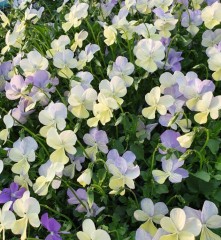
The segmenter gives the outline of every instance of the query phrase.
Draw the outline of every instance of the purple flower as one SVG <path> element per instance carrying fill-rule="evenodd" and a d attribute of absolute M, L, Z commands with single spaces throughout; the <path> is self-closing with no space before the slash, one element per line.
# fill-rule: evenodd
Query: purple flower
<path fill-rule="evenodd" d="M 174 149 L 180 152 L 184 153 L 186 150 L 185 148 L 181 147 L 178 141 L 177 142 L 177 138 L 181 135 L 180 134 L 179 132 L 176 132 L 172 130 L 166 130 L 166 131 L 162 133 L 160 137 L 162 145 L 168 149 Z M 162 154 L 166 154 L 166 152 L 165 152 L 160 149 L 159 148 L 159 152 Z"/>
<path fill-rule="evenodd" d="M 34 112 L 34 110 L 31 110 L 27 111 L 27 107 L 28 107 L 30 103 L 29 101 L 25 99 L 21 99 L 19 103 L 16 108 L 13 109 L 11 114 L 13 118 L 14 118 L 18 121 L 23 124 L 27 122 L 27 118 L 30 114 Z"/>
<path fill-rule="evenodd" d="M 83 188 L 79 188 L 76 192 L 75 190 L 72 191 L 69 189 L 67 190 L 67 194 L 69 198 L 68 201 L 69 204 L 72 205 L 77 205 L 76 209 L 75 210 L 81 213 L 85 212 L 87 213 L 87 217 L 94 217 L 98 215 L 104 208 L 104 207 L 99 208 L 97 205 L 98 204 L 93 203 L 91 207 L 89 207 L 88 198 L 87 192 Z M 74 194 L 73 192 L 74 191 Z"/>
<path fill-rule="evenodd" d="M 143 140 L 146 138 L 149 140 L 151 139 L 151 134 L 154 129 L 155 129 L 158 124 L 159 123 L 156 123 L 145 125 L 139 118 L 138 122 L 137 127 L 136 131 L 137 130 L 136 136 L 140 139 Z"/>
<path fill-rule="evenodd" d="M 51 233 L 44 239 L 47 240 L 62 240 L 61 235 L 60 237 L 59 231 L 61 227 L 60 223 L 55 220 L 54 218 L 50 218 L 48 217 L 48 213 L 44 213 L 41 217 L 41 222 L 42 226 L 43 226 Z"/>
<path fill-rule="evenodd" d="M 167 62 L 165 68 L 167 70 L 171 69 L 173 72 L 178 71 L 182 70 L 181 69 L 181 66 L 180 61 L 184 60 L 183 59 L 182 56 L 181 58 L 182 52 L 177 52 L 173 49 L 171 48 L 169 52 Z"/>
<path fill-rule="evenodd" d="M 162 170 L 164 171 L 158 170 L 153 170 L 152 174 L 156 182 L 160 183 L 158 184 L 163 184 L 168 177 L 169 179 L 169 181 L 173 183 L 177 183 L 181 182 L 183 178 L 187 178 L 189 176 L 188 171 L 182 168 L 180 168 L 184 163 L 184 161 L 180 161 L 177 159 L 176 159 L 175 155 L 171 155 L 173 156 L 169 159 L 166 159 L 166 157 L 163 157 L 161 161 L 162 163 Z"/>
<path fill-rule="evenodd" d="M 83 138 L 84 142 L 91 147 L 86 149 L 87 154 L 93 161 L 96 160 L 96 155 L 98 151 L 99 150 L 104 153 L 106 154 L 108 152 L 108 148 L 106 144 L 109 142 L 106 132 L 102 130 L 98 130 L 97 128 L 94 128 L 90 130 L 89 134 L 85 134 Z"/>
<path fill-rule="evenodd" d="M 135 240 L 152 240 L 152 238 L 150 234 L 140 227 L 140 228 L 137 229 L 135 237 Z"/>
<path fill-rule="evenodd" d="M 14 75 L 16 76 L 12 77 L 11 81 L 6 83 L 5 86 L 6 96 L 9 100 L 13 100 L 18 99 L 21 97 L 23 97 L 23 95 L 27 93 L 26 90 L 26 89 L 28 85 L 21 75 Z"/>
<path fill-rule="evenodd" d="M 14 182 L 11 183 L 9 188 L 4 188 L 0 194 L 0 202 L 1 204 L 11 201 L 13 202 L 18 199 L 22 198 L 23 194 L 23 193 L 27 190 L 23 187 L 20 188 L 18 184 Z"/>
<path fill-rule="evenodd" d="M 9 80 L 10 79 L 8 75 L 8 74 L 11 70 L 12 69 L 12 65 L 11 61 L 9 61 L 1 63 L 0 68 L 0 76 L 3 76 L 5 80 Z"/>

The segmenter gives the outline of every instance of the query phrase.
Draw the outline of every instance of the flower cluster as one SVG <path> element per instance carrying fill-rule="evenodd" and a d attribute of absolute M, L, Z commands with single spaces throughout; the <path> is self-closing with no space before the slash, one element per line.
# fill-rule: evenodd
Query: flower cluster
<path fill-rule="evenodd" d="M 92 0 L 0 0 L 0 233 L 1 239 L 92 240 L 124 239 L 129 240 L 216 240 L 221 239 L 221 218 L 218 210 L 221 205 L 221 170 L 220 139 L 221 125 L 220 121 L 221 99 L 221 2 L 217 0 Z"/>

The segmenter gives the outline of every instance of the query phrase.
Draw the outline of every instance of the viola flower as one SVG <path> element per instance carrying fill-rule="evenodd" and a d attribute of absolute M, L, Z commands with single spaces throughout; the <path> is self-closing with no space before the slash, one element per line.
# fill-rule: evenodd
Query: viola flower
<path fill-rule="evenodd" d="M 27 89 L 28 85 L 21 75 L 15 75 L 11 80 L 10 82 L 6 82 L 5 86 L 6 96 L 9 100 L 14 100 L 18 99 L 22 97 L 25 97 L 28 92 L 26 89 Z"/>
<path fill-rule="evenodd" d="M 48 130 L 53 127 L 54 128 L 56 128 L 61 131 L 66 127 L 66 123 L 65 119 L 67 118 L 67 110 L 66 106 L 62 103 L 55 103 L 51 102 L 44 110 L 40 111 L 39 116 L 39 121 L 45 126 L 40 129 L 40 134 L 44 137 L 48 136 L 47 135 Z"/>
<path fill-rule="evenodd" d="M 196 218 L 188 218 L 183 210 L 179 208 L 173 208 L 170 213 L 170 217 L 163 217 L 160 222 L 161 227 L 169 234 L 165 234 L 165 236 L 161 237 L 160 240 L 179 239 L 185 240 L 190 239 L 194 240 L 196 235 L 197 237 L 200 233 L 202 226 L 201 222 Z"/>
<path fill-rule="evenodd" d="M 118 105 L 122 105 L 123 101 L 122 97 L 123 97 L 126 95 L 127 91 L 124 81 L 119 77 L 118 76 L 114 76 L 111 80 L 111 81 L 106 80 L 102 80 L 99 85 L 99 87 L 100 93 L 104 95 L 105 97 L 109 98 L 109 97 L 114 99 Z"/>
<path fill-rule="evenodd" d="M 186 149 L 180 146 L 179 141 L 178 143 L 177 139 L 180 135 L 180 133 L 178 132 L 176 132 L 172 130 L 167 130 L 163 132 L 160 137 L 162 145 L 168 149 L 173 149 L 183 153 L 187 150 Z M 160 149 L 160 153 L 164 154 L 167 152 L 165 152 Z"/>
<path fill-rule="evenodd" d="M 121 157 L 116 149 L 109 151 L 106 162 L 109 172 L 113 175 L 110 180 L 109 187 L 113 190 L 109 193 L 111 194 L 115 194 L 119 192 L 120 190 L 120 195 L 124 195 L 125 193 L 125 185 L 127 185 L 130 189 L 134 189 L 135 188 L 134 179 L 138 177 L 140 174 L 140 169 L 138 165 L 134 165 L 133 162 L 135 161 L 136 157 L 134 153 L 130 151 L 126 151 L 123 155 L 122 157 Z"/>
<path fill-rule="evenodd" d="M 210 201 L 205 201 L 203 205 L 202 211 L 200 210 L 196 210 L 192 208 L 185 206 L 184 209 L 185 212 L 187 217 L 190 218 L 196 218 L 200 221 L 202 225 L 202 229 L 200 238 L 201 240 L 214 239 L 220 239 L 220 236 L 219 236 L 211 231 L 210 228 L 212 229 L 216 229 L 221 227 L 221 216 L 219 215 L 218 214 L 218 209 L 214 203 Z"/>
<path fill-rule="evenodd" d="M 6 127 L 6 128 L 0 131 L 0 139 L 4 141 L 3 145 L 4 144 L 5 144 L 9 136 L 10 130 L 14 125 L 14 120 L 10 114 L 8 114 L 3 117 L 3 121 Z"/>
<path fill-rule="evenodd" d="M 20 219 L 16 221 L 12 229 L 12 232 L 17 235 L 17 234 L 21 235 L 21 240 L 25 240 L 26 239 L 26 235 L 27 229 L 28 224 L 36 228 L 40 226 L 40 221 L 38 215 L 40 212 L 40 207 L 39 203 L 35 198 L 31 197 L 30 198 L 30 193 L 31 192 L 27 191 L 23 194 L 22 198 L 18 199 L 14 202 L 13 209 L 16 214 L 20 217 Z"/>
<path fill-rule="evenodd" d="M 63 164 L 64 164 L 68 163 L 69 159 L 65 154 L 65 151 L 70 154 L 75 154 L 76 152 L 76 150 L 74 146 L 77 140 L 77 138 L 74 132 L 70 130 L 66 130 L 58 134 L 57 130 L 54 128 L 50 128 L 47 133 L 47 135 L 46 142 L 48 143 L 46 144 L 56 150 L 50 155 L 50 160 L 53 162 L 59 162 Z"/>
<path fill-rule="evenodd" d="M 77 236 L 79 240 L 111 240 L 110 236 L 109 235 L 107 232 L 101 229 L 96 229 L 93 221 L 89 219 L 87 219 L 83 221 L 82 226 L 83 231 L 81 231 L 77 232 Z"/>
<path fill-rule="evenodd" d="M 107 136 L 106 132 L 102 130 L 98 130 L 97 128 L 94 128 L 90 130 L 89 134 L 85 134 L 83 138 L 83 140 L 88 146 L 92 146 L 90 147 L 85 149 L 86 152 L 89 156 L 94 162 L 96 159 L 96 155 L 98 152 L 98 150 L 106 154 L 108 153 L 108 149 L 107 145 L 109 141 Z"/>
<path fill-rule="evenodd" d="M 122 56 L 118 56 L 113 64 L 113 66 L 108 71 L 108 75 L 111 80 L 114 76 L 117 76 L 121 78 L 125 82 L 125 86 L 127 87 L 131 86 L 133 82 L 133 78 L 128 75 L 131 75 L 134 71 L 134 66 L 132 63 L 128 62 L 128 60 L 127 58 Z"/>
<path fill-rule="evenodd" d="M 159 224 L 161 219 L 166 215 L 169 211 L 167 207 L 163 202 L 159 202 L 155 204 L 153 203 L 151 199 L 147 198 L 146 198 L 141 201 L 141 209 L 143 210 L 136 210 L 134 213 L 134 218 L 138 221 L 140 221 L 145 222 L 145 223 L 141 225 L 141 228 L 145 230 L 146 232 L 150 233 L 151 236 L 154 236 L 157 231 L 157 229 L 154 224 L 154 223 Z"/>
<path fill-rule="evenodd" d="M 64 51 L 66 46 L 69 44 L 70 44 L 70 38 L 66 35 L 61 35 L 58 39 L 54 39 L 51 43 L 51 49 L 47 50 L 47 56 L 51 58 L 58 52 L 62 52 Z"/>
<path fill-rule="evenodd" d="M 159 170 L 153 170 L 152 173 L 155 181 L 160 184 L 163 184 L 168 177 L 171 183 L 178 183 L 182 181 L 182 179 L 186 178 L 189 176 L 188 171 L 182 168 L 180 168 L 184 163 L 184 161 L 179 161 L 174 154 L 170 159 L 166 159 L 166 157 L 164 157 L 161 159 L 163 171 Z"/>
<path fill-rule="evenodd" d="M 37 22 L 41 17 L 44 10 L 44 7 L 39 8 L 39 10 L 37 10 L 33 8 L 32 9 L 32 5 L 31 3 L 30 8 L 26 8 L 25 15 L 25 20 L 32 20 L 30 21 L 34 24 L 38 23 Z"/>
<path fill-rule="evenodd" d="M 212 30 L 207 30 L 203 33 L 202 38 L 202 46 L 207 47 L 212 47 L 216 44 L 218 44 L 221 40 L 221 29 L 217 29 L 213 32 Z"/>
<path fill-rule="evenodd" d="M 85 50 L 83 50 L 79 53 L 78 58 L 77 67 L 75 67 L 79 70 L 83 69 L 89 61 L 90 63 L 93 58 L 94 58 L 94 54 L 101 49 L 100 48 L 98 45 L 94 44 L 88 44 L 85 48 Z"/>
<path fill-rule="evenodd" d="M 188 9 L 188 11 L 183 12 L 182 17 L 181 24 L 182 26 L 187 28 L 187 31 L 191 33 L 192 36 L 195 36 L 199 30 L 198 25 L 199 27 L 202 23 L 203 22 L 201 18 L 201 11 L 199 10 L 192 11 L 191 9 Z"/>
<path fill-rule="evenodd" d="M 78 81 L 76 80 L 71 80 L 70 85 L 72 88 L 79 85 L 83 87 L 83 89 L 92 88 L 91 84 L 90 84 L 94 78 L 92 74 L 91 73 L 86 71 L 84 72 L 85 71 L 81 71 L 76 74 L 76 79 L 77 77 Z"/>
<path fill-rule="evenodd" d="M 16 173 L 17 174 L 24 174 L 28 173 L 30 167 L 29 162 L 34 162 L 35 160 L 35 151 L 37 150 L 38 146 L 38 145 L 34 138 L 30 137 L 26 137 L 22 139 L 19 138 L 16 142 L 14 142 L 13 146 L 14 147 L 9 150 L 9 158 L 13 161 L 17 163 L 12 166 L 12 172 Z"/>
<path fill-rule="evenodd" d="M 54 219 L 55 218 L 50 218 L 48 217 L 48 213 L 44 213 L 41 217 L 41 225 L 45 227 L 50 233 L 45 239 L 46 240 L 62 240 L 61 235 L 60 237 L 60 233 L 59 231 L 61 227 L 61 224 Z"/>
<path fill-rule="evenodd" d="M 69 31 L 72 27 L 76 27 L 80 26 L 81 23 L 83 19 L 87 17 L 88 14 L 88 10 L 89 6 L 87 3 L 82 3 L 76 2 L 71 8 L 69 13 L 65 15 L 65 18 L 66 22 L 62 24 L 62 27 L 65 32 Z"/>
<path fill-rule="evenodd" d="M 205 26 L 210 29 L 214 28 L 216 25 L 220 24 L 221 20 L 221 14 L 220 16 L 221 10 L 221 3 L 217 2 L 215 2 L 210 6 L 208 6 L 203 9 L 202 12 L 201 16 L 203 21 L 204 21 Z"/>
<path fill-rule="evenodd" d="M 221 108 L 221 96 L 218 96 L 214 97 L 212 92 L 207 92 L 203 94 L 202 99 L 197 102 L 196 107 L 196 111 L 197 111 L 201 112 L 194 115 L 194 119 L 197 123 L 201 124 L 205 124 L 207 121 L 208 116 L 209 114 L 212 119 L 217 119 L 219 116 L 219 111 Z"/>
<path fill-rule="evenodd" d="M 137 229 L 135 237 L 135 240 L 152 240 L 152 236 L 142 228 L 141 227 Z"/>
<path fill-rule="evenodd" d="M 85 189 L 80 188 L 76 191 L 74 190 L 68 189 L 67 193 L 68 197 L 69 197 L 68 202 L 70 205 L 76 205 L 78 206 L 74 209 L 79 212 L 81 212 L 79 213 L 85 212 L 87 213 L 86 216 L 89 217 L 96 217 L 100 212 L 104 210 L 104 207 L 98 207 L 96 203 L 93 203 L 92 206 L 89 206 L 88 197 L 87 193 L 85 190 Z M 80 199 L 81 201 L 78 200 Z M 74 191 L 74 193 L 72 192 Z M 83 206 L 82 204 L 83 202 Z"/>
<path fill-rule="evenodd" d="M 181 58 L 182 52 L 176 52 L 172 47 L 169 51 L 167 61 L 165 67 L 166 70 L 171 69 L 174 73 L 175 71 L 179 71 L 181 70 L 181 66 L 180 61 L 184 60 L 183 59 L 182 56 Z"/>
<path fill-rule="evenodd" d="M 53 62 L 54 66 L 60 69 L 58 72 L 58 75 L 65 78 L 71 78 L 73 75 L 73 73 L 71 69 L 77 67 L 77 61 L 74 57 L 74 54 L 71 50 L 67 49 L 66 49 L 61 52 L 57 52 L 53 57 Z"/>
<path fill-rule="evenodd" d="M 12 203 L 12 201 L 8 201 L 10 202 L 6 202 L 3 206 L 1 210 L 0 208 L 0 234 L 2 231 L 2 240 L 5 240 L 5 230 L 13 228 L 16 221 L 16 219 L 14 213 L 11 211 L 10 210 Z"/>
<path fill-rule="evenodd" d="M 82 86 L 78 85 L 72 88 L 68 99 L 68 103 L 70 104 L 69 109 L 77 118 L 87 118 L 89 117 L 89 113 L 88 111 L 93 109 L 93 106 L 96 101 L 97 97 L 97 92 L 92 88 L 90 88 L 84 89 Z"/>
<path fill-rule="evenodd" d="M 105 39 L 104 41 L 107 46 L 110 46 L 114 44 L 115 42 L 116 44 L 117 38 L 117 30 L 112 26 L 111 25 L 109 26 L 104 25 L 104 33 L 103 31 Z"/>
<path fill-rule="evenodd" d="M 41 165 L 38 171 L 40 176 L 40 177 L 37 178 L 35 183 L 33 184 L 33 188 L 34 192 L 40 196 L 44 196 L 47 195 L 49 185 L 51 184 L 53 189 L 57 189 L 60 187 L 61 181 L 59 180 L 54 180 L 55 176 L 62 177 L 62 172 L 64 168 L 64 167 L 63 163 L 58 162 L 54 162 L 52 163 L 49 159 L 46 163 Z"/>
<path fill-rule="evenodd" d="M 157 8 L 152 11 L 156 14 L 156 15 L 158 18 L 154 23 L 154 25 L 159 32 L 160 36 L 165 37 L 167 38 L 171 36 L 170 30 L 171 32 L 176 26 L 177 21 L 178 23 L 178 19 L 175 19 L 173 15 L 170 13 L 166 13 L 162 10 L 162 6 L 161 8 Z M 165 2 L 166 1 L 158 0 L 161 2 Z M 167 0 L 171 2 L 173 1 L 169 0 Z"/>
<path fill-rule="evenodd" d="M 177 138 L 177 140 L 181 146 L 181 147 L 188 148 L 190 147 L 195 137 L 195 132 L 193 131 L 190 132 L 185 134 Z"/>
<path fill-rule="evenodd" d="M 158 111 L 161 115 L 165 115 L 167 113 L 167 109 L 171 106 L 173 105 L 174 101 L 173 97 L 169 95 L 165 95 L 161 97 L 161 92 L 160 87 L 154 87 L 150 92 L 145 95 L 145 100 L 150 107 L 144 108 L 142 111 L 142 115 L 147 118 L 150 119 L 154 119 L 155 117 L 155 112 Z"/>
<path fill-rule="evenodd" d="M 165 48 L 160 41 L 155 41 L 151 39 L 141 39 L 134 48 L 134 53 L 137 58 L 136 62 L 135 60 L 136 65 L 141 67 L 147 71 L 151 73 L 156 71 L 160 63 L 161 65 L 162 63 L 161 61 L 164 59 L 165 55 Z"/>
<path fill-rule="evenodd" d="M 82 29 L 79 33 L 75 33 L 74 39 L 74 43 L 72 44 L 71 49 L 74 53 L 75 51 L 77 48 L 77 47 L 82 48 L 83 42 L 87 37 L 88 36 L 88 32 L 83 30 Z"/>
<path fill-rule="evenodd" d="M 88 169 L 84 170 L 82 174 L 78 177 L 77 182 L 79 182 L 84 188 L 87 184 L 88 186 L 91 182 L 93 172 L 92 171 L 90 168 L 86 168 Z"/>
<path fill-rule="evenodd" d="M 9 187 L 10 188 L 5 188 L 1 191 L 0 196 L 0 202 L 1 204 L 4 203 L 11 201 L 12 201 L 13 204 L 15 201 L 15 200 L 22 198 L 23 195 L 26 190 L 24 187 L 20 187 L 17 183 L 13 182 L 12 182 Z"/>
<path fill-rule="evenodd" d="M 139 118 L 137 126 L 137 131 L 136 136 L 140 139 L 142 140 L 146 138 L 149 140 L 151 139 L 151 134 L 154 129 L 155 129 L 158 124 L 158 123 L 149 124 L 145 126 L 145 125 Z"/>
<path fill-rule="evenodd" d="M 25 76 L 31 75 L 37 71 L 38 70 L 46 70 L 48 67 L 48 60 L 41 55 L 38 51 L 34 50 L 35 51 L 31 51 L 27 54 L 27 58 L 21 60 L 20 62 L 20 66 L 24 72 Z"/>
<path fill-rule="evenodd" d="M 115 110 L 119 108 L 119 106 L 116 101 L 116 100 L 111 97 L 106 97 L 104 94 L 100 93 L 98 95 L 98 103 L 95 103 L 93 107 L 93 111 L 94 117 L 87 120 L 87 123 L 89 127 L 97 127 L 99 120 L 103 126 L 104 125 L 108 122 L 110 121 L 113 116 L 113 110 Z"/>
<path fill-rule="evenodd" d="M 82 164 L 85 160 L 85 157 L 83 156 L 76 156 L 68 154 L 69 156 L 69 157 L 71 164 L 70 164 L 66 166 L 65 167 L 63 172 L 64 176 L 66 176 L 72 179 L 74 178 L 75 174 L 75 168 L 77 171 L 81 171 L 82 167 L 81 162 Z"/>

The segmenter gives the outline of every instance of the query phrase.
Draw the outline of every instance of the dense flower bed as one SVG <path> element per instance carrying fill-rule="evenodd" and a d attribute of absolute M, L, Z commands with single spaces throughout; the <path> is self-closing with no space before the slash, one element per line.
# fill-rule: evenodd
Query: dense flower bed
<path fill-rule="evenodd" d="M 0 22 L 0 139 L 0 229 L 1 239 L 5 240 L 27 239 L 66 240 L 134 240 L 221 240 L 221 217 L 218 210 L 221 205 L 221 166 L 220 139 L 221 125 L 220 119 L 221 99 L 220 91 L 221 71 L 221 2 L 214 0 L 124 0 L 63 0 L 15 0 L 1 1 Z"/>

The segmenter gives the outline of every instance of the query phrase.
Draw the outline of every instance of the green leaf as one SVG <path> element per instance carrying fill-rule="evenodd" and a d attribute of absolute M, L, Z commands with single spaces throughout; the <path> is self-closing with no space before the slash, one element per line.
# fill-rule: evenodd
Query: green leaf
<path fill-rule="evenodd" d="M 198 171 L 197 173 L 193 174 L 194 176 L 206 182 L 209 182 L 210 180 L 210 174 L 204 171 Z"/>
<path fill-rule="evenodd" d="M 209 139 L 208 143 L 207 144 L 208 147 L 213 154 L 216 155 L 219 149 L 220 141 L 219 141 L 215 139 Z"/>
<path fill-rule="evenodd" d="M 137 159 L 145 160 L 144 159 L 144 152 L 143 145 L 133 144 L 132 146 L 131 144 L 130 150 L 135 154 Z"/>

